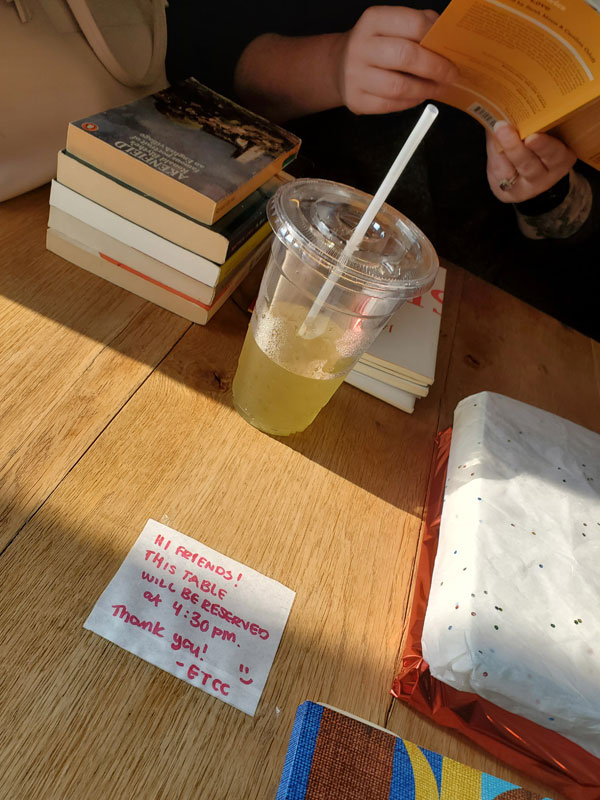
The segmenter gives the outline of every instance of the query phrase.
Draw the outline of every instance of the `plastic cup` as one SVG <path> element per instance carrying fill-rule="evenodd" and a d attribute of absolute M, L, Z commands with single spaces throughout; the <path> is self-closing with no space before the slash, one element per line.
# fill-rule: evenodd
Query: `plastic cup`
<path fill-rule="evenodd" d="M 234 408 L 252 425 L 268 434 L 282 436 L 305 430 L 402 303 L 427 291 L 433 284 L 439 264 L 434 248 L 426 237 L 410 220 L 388 205 L 381 206 L 359 247 L 349 255 L 343 250 L 372 197 L 348 186 L 324 180 L 302 179 L 283 185 L 268 203 L 268 215 L 275 237 L 233 381 Z M 327 281 L 325 303 L 315 302 Z M 306 325 L 308 311 L 319 309 Z"/>

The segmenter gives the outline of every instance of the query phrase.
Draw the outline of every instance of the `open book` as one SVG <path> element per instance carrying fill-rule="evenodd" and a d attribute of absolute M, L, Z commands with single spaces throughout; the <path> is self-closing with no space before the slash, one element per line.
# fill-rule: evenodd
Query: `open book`
<path fill-rule="evenodd" d="M 421 42 L 423 46 L 444 56 L 455 63 L 460 71 L 460 81 L 448 88 L 441 100 L 465 111 L 491 129 L 497 120 L 505 120 L 514 124 L 523 138 L 535 132 L 549 131 L 574 149 L 579 159 L 600 170 L 600 14 L 595 0 L 500 0 L 453 0 Z"/>

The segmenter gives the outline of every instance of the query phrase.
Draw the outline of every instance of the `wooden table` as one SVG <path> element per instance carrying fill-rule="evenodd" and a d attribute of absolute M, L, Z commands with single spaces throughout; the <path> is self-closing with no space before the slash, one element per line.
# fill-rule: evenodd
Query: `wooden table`
<path fill-rule="evenodd" d="M 391 698 L 389 689 L 399 662 L 435 433 L 451 422 L 453 409 L 462 396 L 484 389 L 499 391 L 600 431 L 600 346 L 458 268 L 449 268 L 436 382 L 411 417 L 345 384 L 307 432 L 284 440 L 267 437 L 246 424 L 232 409 L 230 387 L 248 316 L 230 301 L 205 329 L 188 323 L 55 257 L 44 248 L 48 187 L 0 205 L 0 638 L 2 654 L 0 725 L 0 797 L 9 800 L 107 798 L 156 800 L 274 798 L 296 707 L 307 698 L 332 704 L 472 765 L 544 793 L 544 787 L 501 764 L 456 735 L 435 726 Z M 248 717 L 82 628 L 83 622 L 150 517 L 160 520 L 296 590 L 296 599 L 255 718 Z"/>

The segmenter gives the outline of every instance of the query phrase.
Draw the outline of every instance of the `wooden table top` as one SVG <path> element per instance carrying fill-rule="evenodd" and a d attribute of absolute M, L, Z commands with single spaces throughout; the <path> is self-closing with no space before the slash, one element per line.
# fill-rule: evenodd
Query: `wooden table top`
<path fill-rule="evenodd" d="M 0 680 L 0 797 L 8 800 L 105 798 L 157 800 L 274 798 L 296 709 L 305 699 L 322 701 L 386 727 L 411 740 L 546 795 L 547 788 L 502 764 L 457 735 L 434 725 L 389 696 L 406 621 L 435 433 L 451 422 L 453 409 L 463 396 L 485 389 L 504 393 L 600 431 L 600 345 L 456 267 L 449 267 L 436 380 L 428 397 L 419 401 L 412 417 L 345 384 L 307 432 L 284 439 L 270 438 L 248 426 L 232 408 L 230 387 L 248 318 L 231 300 L 206 327 L 196 326 L 65 262 L 44 249 L 48 187 L 0 205 L 0 637 L 4 662 Z M 254 719 L 85 630 L 82 624 L 150 517 L 157 519 L 292 588 L 297 596 Z"/>

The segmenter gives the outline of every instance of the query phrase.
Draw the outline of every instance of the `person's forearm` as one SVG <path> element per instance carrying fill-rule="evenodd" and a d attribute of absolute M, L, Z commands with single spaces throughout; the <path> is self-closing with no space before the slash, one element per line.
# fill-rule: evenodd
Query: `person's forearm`
<path fill-rule="evenodd" d="M 282 122 L 307 114 L 334 108 L 343 104 L 339 86 L 338 66 L 345 39 L 345 34 L 330 34 L 302 37 L 287 37 L 268 33 L 255 38 L 241 54 L 235 70 L 234 83 L 237 95 L 243 104 L 273 121 Z"/>

